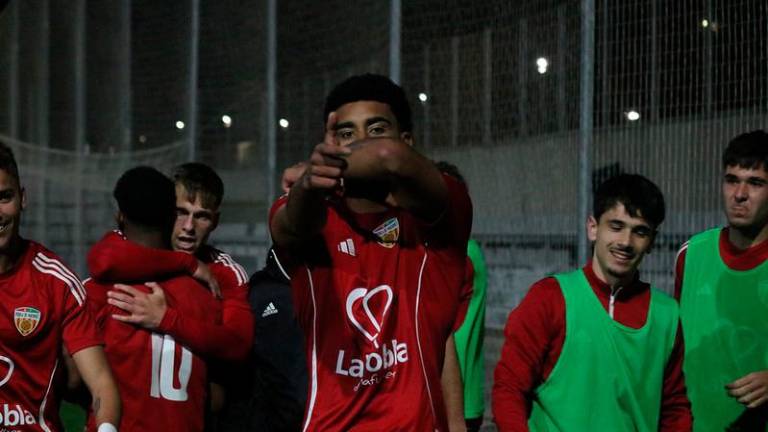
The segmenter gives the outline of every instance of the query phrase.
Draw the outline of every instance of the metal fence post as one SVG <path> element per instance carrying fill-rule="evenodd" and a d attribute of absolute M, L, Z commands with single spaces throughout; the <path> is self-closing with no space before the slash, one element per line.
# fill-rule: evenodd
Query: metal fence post
<path fill-rule="evenodd" d="M 18 114 L 19 104 L 19 5 L 20 1 L 12 0 L 9 6 L 9 38 L 10 48 L 8 51 L 9 76 L 8 74 L 8 100 L 9 132 L 10 136 L 16 139 L 19 139 L 19 118 Z"/>
<path fill-rule="evenodd" d="M 86 94 L 85 39 L 85 0 L 76 0 L 72 2 L 74 14 L 72 45 L 74 54 L 73 64 L 74 74 L 74 108 L 73 129 L 75 161 L 75 168 L 74 177 L 75 181 L 73 209 L 74 213 L 73 236 L 73 260 L 72 264 L 81 275 L 85 270 L 83 259 L 85 254 L 83 230 L 85 226 L 83 195 L 83 153 L 85 138 L 86 116 Z"/>
<path fill-rule="evenodd" d="M 401 82 L 401 23 L 402 15 L 401 0 L 390 0 L 390 22 L 389 45 L 389 75 L 391 80 L 398 84 Z"/>
<path fill-rule="evenodd" d="M 38 180 L 38 187 L 36 201 L 37 225 L 36 239 L 43 244 L 47 244 L 47 210 L 48 206 L 47 185 L 45 174 L 47 172 L 49 139 L 50 89 L 50 17 L 49 0 L 39 2 L 38 18 L 38 40 L 36 82 L 36 89 L 32 91 L 36 96 L 36 102 L 34 106 L 34 123 L 36 130 L 36 142 L 42 148 L 41 152 L 43 156 L 40 162 L 40 168 Z"/>
<path fill-rule="evenodd" d="M 579 146 L 579 217 L 577 222 L 578 254 L 578 266 L 583 265 L 587 262 L 589 247 L 584 231 L 584 225 L 589 213 L 589 207 L 591 200 L 591 158 L 593 139 L 593 101 L 594 73 L 595 13 L 594 0 L 582 0 L 581 30 L 582 34 L 581 54 L 580 115 Z"/>
<path fill-rule="evenodd" d="M 276 127 L 277 94 L 276 72 L 277 66 L 277 0 L 267 0 L 267 31 L 266 64 L 267 68 L 266 77 L 266 128 L 267 150 L 266 185 L 267 209 L 274 202 L 275 190 L 277 147 Z"/>
<path fill-rule="evenodd" d="M 190 27 L 188 77 L 188 103 L 189 103 L 187 115 L 188 131 L 188 157 L 189 161 L 193 161 L 197 159 L 197 117 L 198 109 L 197 105 L 198 97 L 198 74 L 199 54 L 198 50 L 199 42 L 199 9 L 200 4 L 199 0 L 190 0 Z"/>

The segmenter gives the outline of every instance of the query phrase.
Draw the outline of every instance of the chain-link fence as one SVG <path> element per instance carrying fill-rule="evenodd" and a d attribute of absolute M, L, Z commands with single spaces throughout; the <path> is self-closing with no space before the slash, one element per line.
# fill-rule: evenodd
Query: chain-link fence
<path fill-rule="evenodd" d="M 468 180 L 475 207 L 474 235 L 483 245 L 489 266 L 487 362 L 489 374 L 496 360 L 504 321 L 532 282 L 550 273 L 583 265 L 585 210 L 593 184 L 617 172 L 638 172 L 658 183 L 667 198 L 668 214 L 655 249 L 643 265 L 648 280 L 669 291 L 675 251 L 690 234 L 722 222 L 719 192 L 719 155 L 729 139 L 738 133 L 768 126 L 768 4 L 762 0 L 582 0 L 545 0 L 464 2 L 439 0 L 291 1 L 98 2 L 29 0 L 12 2 L 0 16 L 0 130 L 19 149 L 27 179 L 46 179 L 31 197 L 29 230 L 47 235 L 54 249 L 71 250 L 70 263 L 95 239 L 89 230 L 109 226 L 108 189 L 125 163 L 145 161 L 164 167 L 193 155 L 220 170 L 227 187 L 223 220 L 216 239 L 254 270 L 263 256 L 268 179 L 276 179 L 283 168 L 305 157 L 322 136 L 324 98 L 334 84 L 353 73 L 374 72 L 398 77 L 413 104 L 416 145 L 432 158 L 455 162 Z M 141 153 L 158 147 L 163 156 Z M 71 233 L 54 240 L 56 230 Z"/>

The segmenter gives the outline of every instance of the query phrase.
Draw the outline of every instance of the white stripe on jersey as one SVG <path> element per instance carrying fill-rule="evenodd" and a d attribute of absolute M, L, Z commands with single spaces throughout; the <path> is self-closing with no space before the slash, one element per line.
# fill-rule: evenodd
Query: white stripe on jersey
<path fill-rule="evenodd" d="M 215 262 L 223 264 L 231 270 L 235 275 L 238 281 L 238 285 L 242 285 L 247 283 L 248 279 L 247 274 L 241 265 L 234 261 L 230 255 L 220 251 L 215 252 Z"/>
<path fill-rule="evenodd" d="M 675 268 L 676 268 L 678 260 L 679 260 L 681 254 L 687 250 L 690 241 L 686 241 L 681 247 L 678 251 L 675 257 L 675 263 L 674 261 Z"/>
<path fill-rule="evenodd" d="M 422 284 L 423 272 L 426 264 L 428 252 L 425 246 L 425 251 L 419 274 L 415 310 L 415 322 L 417 346 L 419 353 L 423 375 L 424 375 L 427 392 L 430 402 L 430 406 L 435 423 L 437 423 L 437 419 L 435 410 L 433 397 L 432 397 L 429 379 L 426 370 L 423 353 L 421 346 L 419 328 L 419 317 L 420 295 Z"/>
<path fill-rule="evenodd" d="M 306 267 L 310 288 L 310 292 L 312 301 L 313 313 L 312 336 L 312 354 L 310 399 L 308 405 L 305 423 L 303 428 L 303 432 L 306 432 L 311 421 L 314 407 L 316 401 L 317 389 L 318 385 L 317 380 L 317 352 L 316 331 L 317 311 L 312 273 L 308 267 Z"/>
<path fill-rule="evenodd" d="M 73 281 L 76 287 L 82 294 L 84 299 L 86 296 L 86 292 L 80 281 L 79 277 L 66 266 L 62 262 L 52 258 L 47 257 L 41 253 L 39 251 L 36 257 L 41 258 L 45 262 L 50 265 L 51 268 L 58 268 L 64 276 Z"/>
<path fill-rule="evenodd" d="M 33 266 L 40 272 L 51 275 L 64 282 L 69 287 L 70 291 L 76 299 L 79 305 L 82 305 L 86 297 L 86 293 L 84 288 L 77 277 L 73 273 L 57 260 L 46 257 L 41 253 L 38 253 L 33 260 Z"/>
<path fill-rule="evenodd" d="M 47 398 L 50 392 L 53 380 L 58 364 L 58 359 L 57 359 L 51 372 L 49 383 L 42 401 L 39 411 L 39 415 L 38 422 L 42 430 L 46 432 L 51 432 L 50 428 L 46 424 L 44 416 L 45 408 L 47 402 Z"/>
<path fill-rule="evenodd" d="M 269 251 L 272 255 L 279 269 L 285 278 L 290 281 L 291 279 L 283 267 L 276 254 L 273 249 Z"/>

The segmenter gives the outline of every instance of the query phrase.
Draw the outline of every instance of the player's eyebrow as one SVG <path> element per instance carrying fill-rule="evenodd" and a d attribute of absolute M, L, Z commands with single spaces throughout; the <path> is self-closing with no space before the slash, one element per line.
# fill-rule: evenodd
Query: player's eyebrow
<path fill-rule="evenodd" d="M 369 126 L 373 124 L 381 122 L 391 125 L 391 121 L 385 117 L 377 116 L 378 117 L 373 117 L 366 120 L 366 123 L 365 121 L 366 126 Z"/>
<path fill-rule="evenodd" d="M 334 127 L 333 130 L 337 130 L 345 128 L 354 128 L 354 123 L 350 121 L 346 121 L 348 122 L 337 123 Z"/>

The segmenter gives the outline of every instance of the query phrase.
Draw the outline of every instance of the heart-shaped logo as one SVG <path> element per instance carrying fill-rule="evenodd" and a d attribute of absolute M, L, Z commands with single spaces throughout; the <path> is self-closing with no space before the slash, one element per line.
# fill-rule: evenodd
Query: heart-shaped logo
<path fill-rule="evenodd" d="M 12 375 L 14 370 L 14 364 L 12 360 L 7 357 L 0 355 L 0 362 L 3 362 L 7 364 L 7 370 L 4 377 L 0 381 L 0 387 L 1 387 L 8 382 Z"/>
<path fill-rule="evenodd" d="M 366 288 L 355 288 L 348 294 L 346 302 L 346 312 L 351 323 L 378 349 L 379 345 L 377 339 L 383 326 L 384 321 L 393 299 L 393 293 L 391 287 L 387 285 L 381 285 L 373 289 L 369 290 Z M 357 317 L 362 314 L 362 323 Z M 363 314 L 354 313 L 362 309 Z M 361 306 L 357 304 L 360 302 Z"/>

